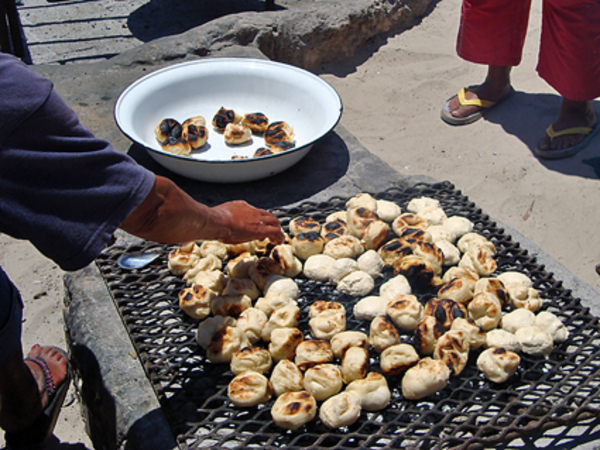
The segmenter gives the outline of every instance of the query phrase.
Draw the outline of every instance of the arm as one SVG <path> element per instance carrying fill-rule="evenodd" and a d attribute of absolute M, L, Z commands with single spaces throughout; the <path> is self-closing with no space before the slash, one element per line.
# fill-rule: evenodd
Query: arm
<path fill-rule="evenodd" d="M 145 199 L 125 220 L 121 225 L 122 229 L 143 239 L 165 243 L 182 243 L 194 240 L 218 240 L 228 243 L 238 243 L 258 239 L 268 238 L 275 243 L 282 243 L 283 236 L 278 219 L 267 211 L 255 208 L 243 201 L 228 202 L 214 207 L 209 207 L 194 200 L 167 178 L 156 176 L 156 180 L 153 188 Z"/>

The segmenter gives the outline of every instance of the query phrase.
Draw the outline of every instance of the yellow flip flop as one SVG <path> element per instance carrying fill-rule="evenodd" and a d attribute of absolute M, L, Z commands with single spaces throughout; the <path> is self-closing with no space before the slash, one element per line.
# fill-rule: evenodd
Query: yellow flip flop
<path fill-rule="evenodd" d="M 441 111 L 441 118 L 447 123 L 453 125 L 466 125 L 474 122 L 480 119 L 483 115 L 484 111 L 494 106 L 511 95 L 514 91 L 511 86 L 511 91 L 501 100 L 497 102 L 480 99 L 466 99 L 466 93 L 469 89 L 465 87 L 461 88 L 456 96 L 458 99 L 460 106 L 476 106 L 482 109 L 465 117 L 456 117 L 450 112 L 449 105 L 450 102 L 454 97 L 447 100 Z"/>
<path fill-rule="evenodd" d="M 593 127 L 573 127 L 558 131 L 554 130 L 553 125 L 551 125 L 547 128 L 546 133 L 550 138 L 550 141 L 559 136 L 572 135 L 582 135 L 586 137 L 579 143 L 573 146 L 563 149 L 552 149 L 542 150 L 538 144 L 534 152 L 538 157 L 546 159 L 560 159 L 569 157 L 579 152 L 588 145 L 600 128 L 597 124 Z"/>

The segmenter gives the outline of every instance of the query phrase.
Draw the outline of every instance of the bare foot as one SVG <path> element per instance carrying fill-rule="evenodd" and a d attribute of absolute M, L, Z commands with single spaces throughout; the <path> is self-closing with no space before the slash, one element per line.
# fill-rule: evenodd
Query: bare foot
<path fill-rule="evenodd" d="M 573 101 L 563 98 L 558 119 L 553 125 L 553 129 L 557 132 L 574 127 L 593 127 L 596 122 L 596 118 L 594 110 L 590 101 L 586 102 L 579 102 Z M 552 140 L 546 133 L 541 141 L 539 146 L 541 150 L 559 150 L 575 146 L 585 139 L 585 135 L 579 134 L 569 134 L 562 136 L 557 136 Z"/>

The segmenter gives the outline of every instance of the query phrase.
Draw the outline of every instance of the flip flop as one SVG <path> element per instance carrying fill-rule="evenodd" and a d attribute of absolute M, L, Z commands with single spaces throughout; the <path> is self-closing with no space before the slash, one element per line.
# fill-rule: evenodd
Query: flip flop
<path fill-rule="evenodd" d="M 26 357 L 25 360 L 34 362 L 40 366 L 44 375 L 48 403 L 40 416 L 30 425 L 26 429 L 16 433 L 5 433 L 5 440 L 7 445 L 6 450 L 20 450 L 39 449 L 52 434 L 71 381 L 71 371 L 70 364 L 67 362 L 67 371 L 65 379 L 62 384 L 57 387 L 47 363 L 42 357 L 36 356 Z M 66 352 L 60 348 L 54 347 L 57 350 L 67 357 Z"/>
<path fill-rule="evenodd" d="M 459 90 L 457 95 L 447 100 L 441 111 L 441 118 L 447 123 L 453 125 L 465 125 L 470 124 L 480 119 L 483 115 L 484 111 L 496 105 L 507 98 L 514 93 L 514 89 L 511 86 L 509 93 L 497 102 L 479 99 L 472 99 L 470 100 L 466 99 L 466 93 L 469 88 L 464 87 Z M 449 106 L 450 101 L 457 96 L 460 106 L 477 106 L 483 109 L 464 117 L 454 117 L 450 111 Z"/>
<path fill-rule="evenodd" d="M 600 129 L 600 126 L 596 124 L 594 127 L 577 127 L 569 128 L 556 132 L 551 124 L 547 129 L 546 133 L 550 138 L 551 140 L 557 137 L 572 134 L 584 135 L 586 137 L 579 143 L 571 147 L 563 149 L 552 149 L 542 150 L 539 145 L 535 148 L 534 153 L 539 157 L 545 159 L 560 159 L 569 157 L 577 153 L 586 147 Z"/>

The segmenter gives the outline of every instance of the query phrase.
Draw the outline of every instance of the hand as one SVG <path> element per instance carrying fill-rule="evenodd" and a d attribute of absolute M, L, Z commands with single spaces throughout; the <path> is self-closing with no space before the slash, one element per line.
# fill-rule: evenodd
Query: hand
<path fill-rule="evenodd" d="M 279 220 L 272 214 L 264 210 L 256 208 L 243 201 L 232 201 L 211 208 L 209 222 L 206 227 L 218 229 L 218 239 L 223 242 L 233 244 L 256 240 L 262 240 L 268 238 L 273 244 L 279 244 L 283 242 L 284 237 Z"/>

